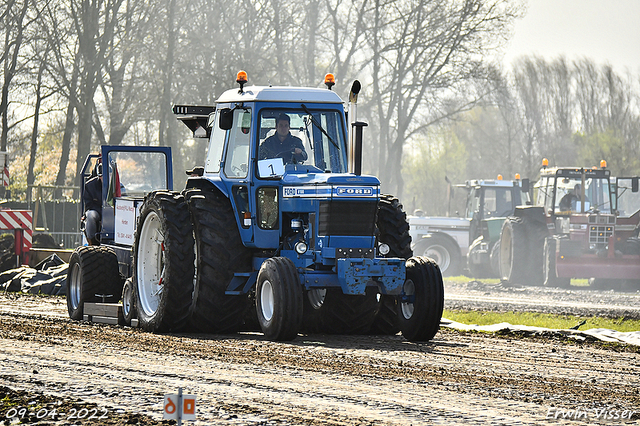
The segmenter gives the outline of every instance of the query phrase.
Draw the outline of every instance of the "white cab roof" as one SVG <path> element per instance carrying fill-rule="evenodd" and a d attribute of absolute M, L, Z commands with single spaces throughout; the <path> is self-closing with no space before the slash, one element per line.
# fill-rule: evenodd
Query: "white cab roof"
<path fill-rule="evenodd" d="M 298 102 L 321 103 L 338 103 L 342 104 L 343 100 L 334 92 L 330 90 L 318 88 L 296 87 L 276 86 L 272 87 L 256 86 L 249 86 L 244 88 L 243 92 L 239 94 L 239 89 L 233 89 L 225 91 L 217 100 L 216 103 L 241 102 L 263 101 L 280 102 Z"/>

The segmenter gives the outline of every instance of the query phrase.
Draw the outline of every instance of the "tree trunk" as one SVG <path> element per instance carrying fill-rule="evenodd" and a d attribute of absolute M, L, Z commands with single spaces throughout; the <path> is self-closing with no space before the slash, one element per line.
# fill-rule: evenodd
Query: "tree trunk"
<path fill-rule="evenodd" d="M 23 24 L 26 13 L 28 9 L 29 1 L 25 0 L 18 18 L 15 23 L 15 27 L 17 30 L 17 34 L 14 40 L 11 40 L 11 32 L 10 27 L 12 23 L 6 28 L 5 41 L 4 45 L 6 50 L 5 54 L 4 79 L 2 87 L 2 92 L 0 102 L 0 113 L 2 117 L 2 130 L 0 133 L 0 151 L 7 151 L 8 129 L 8 116 L 9 94 L 9 88 L 16 73 L 17 61 L 22 43 L 25 26 Z M 8 61 L 10 46 L 13 45 L 13 50 L 10 61 Z M 9 9 L 13 4 L 7 6 Z"/>
<path fill-rule="evenodd" d="M 42 78 L 46 64 L 44 60 L 40 63 L 40 66 L 38 72 L 36 88 L 36 101 L 34 111 L 34 119 L 31 140 L 30 154 L 27 177 L 27 186 L 33 185 L 35 178 L 34 171 L 37 154 L 38 133 L 39 123 L 39 118 L 42 101 Z M 45 52 L 45 57 L 47 56 Z"/>
<path fill-rule="evenodd" d="M 75 130 L 74 113 L 77 108 L 77 104 L 76 91 L 79 72 L 79 54 L 74 61 L 74 67 L 71 80 L 69 86 L 69 96 L 65 122 L 64 132 L 61 144 L 61 152 L 60 165 L 56 179 L 55 186 L 65 186 L 67 177 L 66 172 L 70 154 L 72 137 Z M 56 198 L 60 198 L 62 194 L 61 189 L 56 192 Z"/>
<path fill-rule="evenodd" d="M 175 46 L 177 34 L 175 26 L 175 0 L 169 0 L 167 14 L 167 45 L 166 58 L 162 72 L 163 78 L 163 85 L 160 109 L 159 138 L 159 146 L 169 146 L 168 135 L 168 123 L 170 111 L 172 78 L 174 62 Z"/>

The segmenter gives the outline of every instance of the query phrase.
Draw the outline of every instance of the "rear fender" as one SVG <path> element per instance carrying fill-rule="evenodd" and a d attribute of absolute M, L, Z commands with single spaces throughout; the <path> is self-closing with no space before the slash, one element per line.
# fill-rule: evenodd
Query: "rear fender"
<path fill-rule="evenodd" d="M 200 189 L 204 191 L 211 191 L 223 196 L 230 201 L 234 214 L 235 222 L 239 232 L 243 244 L 247 247 L 255 247 L 253 240 L 253 227 L 248 227 L 248 228 L 241 226 L 238 206 L 236 204 L 236 200 L 230 196 L 230 191 L 222 180 L 211 180 L 205 177 L 190 177 L 187 181 L 185 191 L 192 189 Z"/>
<path fill-rule="evenodd" d="M 544 212 L 544 207 L 538 206 L 517 206 L 514 212 L 514 216 L 522 218 L 528 217 L 532 220 L 547 224 Z"/>

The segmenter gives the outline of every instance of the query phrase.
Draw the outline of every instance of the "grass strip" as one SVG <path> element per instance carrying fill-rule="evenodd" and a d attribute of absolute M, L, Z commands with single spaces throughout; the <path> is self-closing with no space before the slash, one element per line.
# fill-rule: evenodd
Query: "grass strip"
<path fill-rule="evenodd" d="M 480 311 L 444 310 L 442 317 L 465 324 L 488 325 L 506 322 L 515 325 L 521 325 L 541 327 L 553 329 L 570 329 L 576 327 L 581 330 L 600 328 L 615 330 L 622 332 L 640 331 L 640 320 L 636 320 L 621 318 L 612 319 L 608 318 L 575 316 L 571 315 L 558 315 L 542 313 L 520 312 L 511 311 L 502 313 L 498 312 Z"/>
<path fill-rule="evenodd" d="M 449 282 L 455 284 L 465 284 L 475 280 L 474 278 L 461 275 L 458 276 L 450 276 L 444 278 L 445 282 Z M 571 286 L 580 287 L 589 287 L 589 279 L 580 279 L 572 278 L 571 281 Z M 496 278 L 481 278 L 482 283 L 495 285 L 500 283 L 502 279 Z"/>

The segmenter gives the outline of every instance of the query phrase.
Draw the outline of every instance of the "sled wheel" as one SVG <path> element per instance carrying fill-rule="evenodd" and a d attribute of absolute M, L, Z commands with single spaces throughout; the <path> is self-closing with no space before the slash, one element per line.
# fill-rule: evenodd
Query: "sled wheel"
<path fill-rule="evenodd" d="M 113 302 L 118 300 L 121 291 L 122 281 L 119 274 L 117 258 L 112 249 L 101 246 L 83 246 L 77 248 L 70 258 L 67 279 L 66 299 L 70 318 L 76 320 L 83 320 L 83 306 L 85 302 L 100 302 L 103 298 L 96 295 L 112 295 L 104 300 L 108 302 Z"/>
<path fill-rule="evenodd" d="M 122 292 L 122 308 L 124 321 L 125 325 L 131 326 L 131 320 L 136 317 L 135 310 L 135 304 L 134 287 L 131 278 L 130 278 L 125 281 Z"/>

